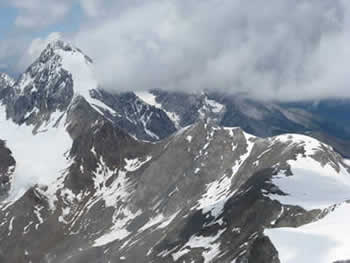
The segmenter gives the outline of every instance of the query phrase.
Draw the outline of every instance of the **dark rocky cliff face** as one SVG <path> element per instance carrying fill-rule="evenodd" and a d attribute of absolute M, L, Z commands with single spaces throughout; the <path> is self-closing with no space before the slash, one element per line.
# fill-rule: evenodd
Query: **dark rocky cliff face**
<path fill-rule="evenodd" d="M 91 92 L 91 96 L 107 105 L 109 108 L 114 110 L 114 114 L 112 114 L 108 111 L 104 111 L 105 116 L 112 121 L 115 126 L 123 129 L 137 138 L 150 141 L 157 141 L 165 138 L 174 133 L 176 130 L 174 123 L 172 122 L 164 111 L 148 104 L 138 98 L 133 92 L 115 94 L 99 89 Z"/>
<path fill-rule="evenodd" d="M 16 164 L 15 160 L 12 155 L 11 151 L 6 147 L 5 142 L 5 141 L 0 140 L 0 200 L 7 196 L 8 192 L 10 191 L 12 178 L 13 173 L 15 169 L 15 164 Z"/>

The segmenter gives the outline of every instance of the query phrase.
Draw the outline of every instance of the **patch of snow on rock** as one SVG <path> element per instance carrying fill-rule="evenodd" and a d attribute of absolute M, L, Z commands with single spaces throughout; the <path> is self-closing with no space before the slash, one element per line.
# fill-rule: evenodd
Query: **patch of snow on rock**
<path fill-rule="evenodd" d="M 149 162 L 152 158 L 152 156 L 147 156 L 145 160 L 143 160 L 143 161 L 138 158 L 134 159 L 125 159 L 126 165 L 124 168 L 126 171 L 133 172 L 137 170 L 142 167 L 145 163 Z"/>
<path fill-rule="evenodd" d="M 188 249 L 191 248 L 202 248 L 205 250 L 202 254 L 205 263 L 213 262 L 212 261 L 220 252 L 220 244 L 218 240 L 222 234 L 225 230 L 226 229 L 223 229 L 218 231 L 218 233 L 214 236 L 192 236 L 186 244 L 177 252 L 172 254 L 174 261 L 176 261 L 181 257 L 192 250 Z"/>

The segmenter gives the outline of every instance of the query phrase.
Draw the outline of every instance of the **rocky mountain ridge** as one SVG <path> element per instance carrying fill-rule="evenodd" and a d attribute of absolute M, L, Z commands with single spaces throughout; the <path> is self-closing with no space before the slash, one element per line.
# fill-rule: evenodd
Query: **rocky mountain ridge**
<path fill-rule="evenodd" d="M 350 163 L 327 145 L 306 135 L 287 134 L 262 138 L 250 134 L 240 127 L 228 127 L 221 125 L 232 107 L 217 95 L 204 94 L 184 96 L 180 93 L 141 92 L 113 94 L 100 88 L 91 72 L 92 61 L 79 50 L 66 43 L 59 41 L 50 44 L 41 55 L 17 81 L 8 86 L 0 99 L 0 178 L 1 188 L 0 219 L 0 262 L 225 262 L 311 262 L 332 262 L 350 259 L 346 246 L 350 240 L 344 219 L 349 213 Z M 307 241 L 310 248 L 322 241 L 323 251 L 311 249 L 304 253 L 302 244 Z M 238 112 L 257 120 L 256 113 L 249 113 L 243 108 Z M 343 230 L 329 228 L 330 222 L 337 223 Z M 299 242 L 284 244 L 289 238 L 295 238 Z"/>

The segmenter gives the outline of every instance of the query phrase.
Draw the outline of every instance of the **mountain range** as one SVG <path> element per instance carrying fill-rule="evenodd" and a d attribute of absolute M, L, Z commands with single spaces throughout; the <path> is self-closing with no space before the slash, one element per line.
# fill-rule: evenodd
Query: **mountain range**
<path fill-rule="evenodd" d="M 350 233 L 348 226 L 350 182 L 350 147 L 350 123 L 347 118 L 350 107 L 349 101 L 271 102 L 254 100 L 243 94 L 227 94 L 210 91 L 191 93 L 161 90 L 118 92 L 101 87 L 94 76 L 93 60 L 71 44 L 58 40 L 50 43 L 28 69 L 15 80 L 5 74 L 0 74 L 0 262 L 72 262 L 187 262 L 271 263 L 286 262 L 345 262 L 350 259 Z"/>

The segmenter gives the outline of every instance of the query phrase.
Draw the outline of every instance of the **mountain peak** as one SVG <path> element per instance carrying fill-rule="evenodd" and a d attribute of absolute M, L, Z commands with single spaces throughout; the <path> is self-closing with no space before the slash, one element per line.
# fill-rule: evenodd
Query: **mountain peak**
<path fill-rule="evenodd" d="M 93 63 L 92 59 L 85 54 L 78 48 L 76 47 L 72 44 L 66 41 L 60 39 L 57 39 L 50 41 L 46 47 L 41 53 L 39 59 L 39 61 L 46 63 L 52 56 L 56 56 L 61 57 L 65 54 L 70 54 L 72 55 L 77 54 L 82 55 L 87 62 L 88 63 Z"/>
<path fill-rule="evenodd" d="M 96 103 L 90 96 L 90 91 L 95 89 L 99 86 L 94 75 L 92 60 L 79 49 L 75 47 L 71 44 L 59 39 L 51 41 L 41 53 L 40 55 L 17 80 L 14 87 L 14 93 L 11 103 L 8 103 L 7 108 L 11 119 L 20 124 L 24 122 L 32 124 L 40 125 L 50 120 L 52 114 L 65 112 L 75 96 L 82 96 L 90 103 L 93 108 Z"/>
<path fill-rule="evenodd" d="M 65 41 L 60 39 L 56 39 L 48 43 L 47 48 L 50 49 L 60 49 L 64 50 L 69 51 L 76 49 L 73 45 L 68 42 Z"/>

